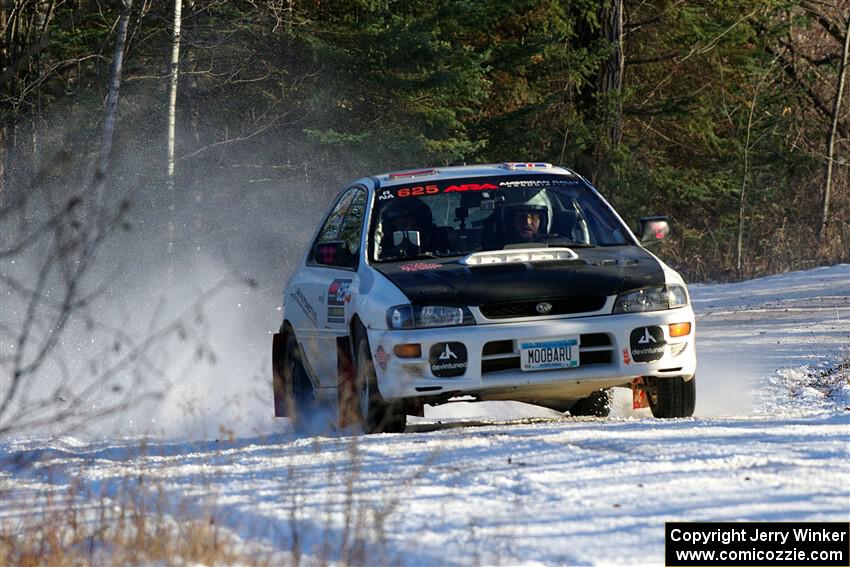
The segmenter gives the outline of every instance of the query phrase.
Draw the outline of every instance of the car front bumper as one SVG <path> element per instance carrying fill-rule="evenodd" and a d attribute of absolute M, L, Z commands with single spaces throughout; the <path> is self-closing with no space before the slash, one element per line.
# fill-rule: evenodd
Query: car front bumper
<path fill-rule="evenodd" d="M 601 388 L 627 384 L 637 376 L 673 377 L 694 375 L 696 367 L 694 315 L 691 306 L 671 310 L 586 317 L 537 319 L 532 321 L 495 323 L 464 326 L 409 330 L 368 330 L 369 341 L 381 395 L 387 399 L 472 395 L 485 399 L 577 399 Z M 579 366 L 567 369 L 524 371 L 520 369 L 519 343 L 533 339 L 554 340 L 572 336 L 580 337 Z M 463 344 L 468 362 L 459 376 L 437 377 L 431 369 L 439 362 L 431 356 L 432 347 L 441 350 L 447 342 Z M 647 328 L 655 328 L 654 360 L 638 362 L 642 351 L 634 337 L 645 337 Z M 402 358 L 396 354 L 395 347 L 404 344 L 420 344 L 421 356 L 417 358 Z M 690 322 L 690 334 L 671 338 L 669 325 Z"/>

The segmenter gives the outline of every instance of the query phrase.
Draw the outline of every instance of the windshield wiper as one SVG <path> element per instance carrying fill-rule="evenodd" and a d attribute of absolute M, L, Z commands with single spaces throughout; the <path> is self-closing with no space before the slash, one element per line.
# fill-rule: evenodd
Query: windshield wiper
<path fill-rule="evenodd" d="M 560 244 L 575 248 L 587 248 L 594 247 L 596 245 L 584 242 L 580 242 L 558 235 L 554 235 L 546 237 L 542 241 L 550 245 L 555 244 Z"/>

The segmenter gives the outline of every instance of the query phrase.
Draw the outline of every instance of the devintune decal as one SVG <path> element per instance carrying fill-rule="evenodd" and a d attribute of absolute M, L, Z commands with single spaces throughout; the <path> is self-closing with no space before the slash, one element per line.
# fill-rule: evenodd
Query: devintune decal
<path fill-rule="evenodd" d="M 663 357 L 666 347 L 666 343 L 662 329 L 657 326 L 635 328 L 630 335 L 631 358 L 635 362 L 648 362 L 658 360 Z"/>
<path fill-rule="evenodd" d="M 468 361 L 468 357 L 467 350 L 464 344 L 459 342 L 435 343 L 430 349 L 430 368 L 433 375 L 440 378 L 461 376 L 466 372 Z"/>

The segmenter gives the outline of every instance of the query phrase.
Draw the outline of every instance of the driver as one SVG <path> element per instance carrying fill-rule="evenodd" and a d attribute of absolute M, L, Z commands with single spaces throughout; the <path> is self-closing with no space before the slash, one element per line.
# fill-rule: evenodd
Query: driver
<path fill-rule="evenodd" d="M 381 247 L 385 256 L 388 250 L 407 255 L 417 254 L 419 250 L 426 250 L 429 246 L 434 227 L 431 209 L 426 204 L 416 197 L 398 198 L 391 204 L 385 208 L 381 216 L 383 234 Z M 402 232 L 402 241 L 397 246 L 394 240 L 394 234 L 398 232 Z M 418 232 L 418 251 L 417 244 L 410 239 L 414 238 L 413 231 Z"/>
<path fill-rule="evenodd" d="M 550 222 L 552 217 L 550 213 L 551 209 L 548 198 L 541 191 L 522 202 L 505 204 L 503 208 L 503 215 L 506 240 L 507 244 L 534 242 L 539 241 L 548 234 Z"/>

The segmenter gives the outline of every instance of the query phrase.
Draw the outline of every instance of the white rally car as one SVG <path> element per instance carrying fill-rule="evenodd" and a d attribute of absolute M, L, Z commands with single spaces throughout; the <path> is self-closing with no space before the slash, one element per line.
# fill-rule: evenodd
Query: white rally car
<path fill-rule="evenodd" d="M 276 417 L 290 417 L 296 430 L 318 404 L 337 407 L 340 425 L 360 422 L 366 432 L 403 431 L 408 413 L 421 415 L 423 404 L 442 404 L 454 398 L 525 401 L 578 415 L 607 415 L 608 388 L 631 387 L 637 400 L 642 395 L 657 418 L 692 416 L 695 402 L 694 316 L 683 278 L 640 245 L 666 237 L 670 227 L 664 217 L 641 218 L 638 238 L 586 179 L 572 171 L 542 163 L 507 163 L 398 172 L 359 179 L 341 191 L 284 292 L 284 319 L 273 341 L 273 386 Z"/>

